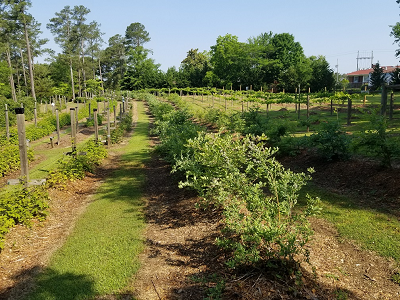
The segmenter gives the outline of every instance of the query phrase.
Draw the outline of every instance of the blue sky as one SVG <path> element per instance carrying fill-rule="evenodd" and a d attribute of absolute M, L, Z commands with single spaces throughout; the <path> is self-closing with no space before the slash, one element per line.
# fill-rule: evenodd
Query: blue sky
<path fill-rule="evenodd" d="M 291 33 L 302 46 L 306 56 L 324 55 L 334 71 L 338 63 L 339 73 L 348 73 L 356 70 L 358 50 L 361 57 L 369 57 L 373 51 L 373 63 L 378 62 L 382 65 L 397 65 L 399 61 L 394 54 L 399 45 L 393 44 L 394 40 L 390 35 L 390 26 L 400 22 L 400 9 L 395 0 L 283 0 L 279 1 L 257 0 L 238 1 L 234 0 L 203 0 L 199 1 L 159 0 L 136 1 L 132 0 L 95 0 L 59 0 L 55 1 L 32 0 L 32 6 L 29 11 L 42 26 L 42 38 L 51 39 L 47 46 L 59 52 L 51 33 L 46 29 L 46 25 L 53 16 L 65 6 L 83 5 L 91 10 L 87 22 L 94 20 L 100 23 L 106 47 L 110 37 L 116 34 L 124 35 L 126 27 L 133 22 L 143 23 L 152 40 L 144 46 L 153 50 L 152 57 L 164 72 L 171 66 L 178 67 L 190 49 L 209 50 L 216 42 L 217 37 L 228 33 L 237 36 L 241 42 L 246 42 L 249 37 L 253 37 L 265 32 L 282 33 Z M 370 59 L 359 60 L 359 67 L 364 68 L 370 65 Z"/>

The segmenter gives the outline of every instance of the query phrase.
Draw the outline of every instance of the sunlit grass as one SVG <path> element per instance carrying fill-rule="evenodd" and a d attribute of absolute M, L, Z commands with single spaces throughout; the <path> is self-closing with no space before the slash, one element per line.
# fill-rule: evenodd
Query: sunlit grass
<path fill-rule="evenodd" d="M 310 183 L 303 191 L 303 194 L 308 193 L 312 196 L 321 198 L 322 213 L 322 217 L 334 224 L 342 238 L 352 240 L 363 248 L 377 252 L 381 256 L 392 258 L 400 263 L 400 222 L 393 216 L 389 214 L 372 209 L 359 206 L 354 203 L 351 198 L 344 196 L 335 194 L 317 187 Z"/>
<path fill-rule="evenodd" d="M 148 121 L 143 108 L 143 104 L 139 102 L 139 119 L 133 135 L 128 144 L 119 150 L 123 153 L 117 169 L 111 177 L 107 178 L 94 196 L 93 201 L 78 221 L 72 233 L 68 238 L 65 244 L 52 258 L 50 264 L 38 278 L 36 291 L 28 299 L 83 299 L 117 292 L 125 287 L 132 276 L 139 268 L 138 254 L 142 251 L 144 246 L 143 235 L 144 225 L 142 187 L 145 179 L 143 165 L 149 157 L 148 126 Z"/>

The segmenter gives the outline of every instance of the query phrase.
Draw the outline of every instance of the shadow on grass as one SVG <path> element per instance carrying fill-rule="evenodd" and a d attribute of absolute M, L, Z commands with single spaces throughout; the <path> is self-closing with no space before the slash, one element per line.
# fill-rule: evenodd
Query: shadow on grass
<path fill-rule="evenodd" d="M 31 300 L 42 299 L 56 299 L 71 300 L 82 299 L 95 296 L 94 285 L 93 281 L 91 279 L 84 275 L 69 273 L 63 273 L 50 269 L 43 270 L 37 266 L 31 269 L 23 271 L 15 276 L 15 280 L 19 283 L 0 294 L 0 299 L 6 299 L 10 300 L 25 299 Z M 40 273 L 37 277 L 34 284 L 31 276 Z"/>

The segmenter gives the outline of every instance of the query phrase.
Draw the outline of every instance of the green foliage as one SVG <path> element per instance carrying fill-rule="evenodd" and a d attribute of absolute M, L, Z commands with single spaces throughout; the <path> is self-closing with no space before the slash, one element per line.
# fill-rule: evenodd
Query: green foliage
<path fill-rule="evenodd" d="M 250 136 L 240 137 L 235 135 L 219 133 L 215 134 L 201 133 L 195 138 L 188 141 L 186 155 L 182 155 L 175 163 L 174 171 L 183 171 L 186 175 L 186 180 L 179 185 L 182 187 L 187 186 L 195 189 L 204 198 L 204 204 L 223 208 L 224 226 L 223 237 L 218 240 L 218 244 L 233 251 L 233 256 L 228 264 L 233 267 L 239 264 L 256 263 L 270 259 L 288 259 L 293 262 L 295 255 L 300 254 L 307 256 L 304 246 L 311 232 L 306 219 L 306 213 L 295 213 L 294 208 L 297 203 L 298 193 L 301 188 L 311 177 L 303 173 L 295 173 L 289 170 L 285 170 L 281 164 L 274 159 L 277 150 L 265 146 L 266 138 Z M 317 201 L 310 201 L 309 213 L 315 210 Z"/>
<path fill-rule="evenodd" d="M 399 137 L 391 134 L 388 126 L 388 122 L 386 117 L 379 115 L 376 110 L 370 117 L 369 128 L 359 134 L 355 139 L 354 148 L 357 150 L 362 150 L 376 158 L 380 159 L 383 166 L 390 167 L 392 163 L 392 158 L 400 156 L 400 142 Z"/>
<path fill-rule="evenodd" d="M 399 285 L 400 285 L 400 273 L 398 272 L 394 274 L 393 274 L 391 278 L 392 281 Z"/>
<path fill-rule="evenodd" d="M 382 67 L 381 68 L 379 63 L 375 63 L 377 64 L 373 65 L 373 70 L 371 73 L 370 78 L 370 82 L 371 90 L 373 91 L 380 90 L 382 86 L 385 82 L 384 77 L 385 77 L 383 68 Z"/>
<path fill-rule="evenodd" d="M 60 159 L 58 169 L 50 172 L 46 182 L 47 187 L 54 187 L 60 189 L 65 188 L 67 180 L 75 180 L 84 178 L 87 172 L 94 172 L 95 168 L 100 164 L 103 158 L 107 157 L 107 150 L 100 143 L 96 143 L 93 141 L 89 141 L 75 153 L 72 153 L 71 156 L 66 156 Z"/>
<path fill-rule="evenodd" d="M 316 147 L 319 154 L 328 160 L 339 159 L 348 159 L 350 156 L 350 144 L 351 140 L 349 136 L 342 130 L 340 124 L 337 122 L 329 122 L 327 123 L 323 123 L 322 129 L 315 133 L 310 136 L 309 141 L 311 147 Z"/>
<path fill-rule="evenodd" d="M 130 113 L 125 116 L 115 129 L 111 131 L 111 142 L 112 144 L 116 144 L 122 142 L 123 137 L 125 133 L 131 131 L 132 127 L 132 113 L 131 115 Z"/>
<path fill-rule="evenodd" d="M 87 118 L 86 123 L 85 121 L 85 126 L 88 127 L 94 126 L 94 118 Z M 103 124 L 103 116 L 101 114 L 97 114 L 97 118 L 98 124 L 99 126 Z"/>
<path fill-rule="evenodd" d="M 151 132 L 159 136 L 161 143 L 157 146 L 157 150 L 164 155 L 167 161 L 173 162 L 175 156 L 186 152 L 186 144 L 187 140 L 196 136 L 201 129 L 199 125 L 194 124 L 192 121 L 192 115 L 186 110 L 174 110 L 171 105 L 161 101 L 150 95 L 147 99 L 151 111 L 156 119 L 155 124 L 155 128 Z"/>
<path fill-rule="evenodd" d="M 46 189 L 42 186 L 31 187 L 27 188 L 21 186 L 12 192 L 2 194 L 0 198 L 0 249 L 3 249 L 4 245 L 3 240 L 4 240 L 4 236 L 10 228 L 17 224 L 21 224 L 29 226 L 32 219 L 36 219 L 42 221 L 46 218 L 48 205 L 48 194 Z"/>
<path fill-rule="evenodd" d="M 19 146 L 10 144 L 2 147 L 1 148 L 2 154 L 0 157 L 0 173 L 3 177 L 4 176 L 15 170 L 19 169 L 20 165 L 20 161 Z M 28 159 L 29 161 L 33 161 L 34 157 L 33 150 L 28 148 Z"/>

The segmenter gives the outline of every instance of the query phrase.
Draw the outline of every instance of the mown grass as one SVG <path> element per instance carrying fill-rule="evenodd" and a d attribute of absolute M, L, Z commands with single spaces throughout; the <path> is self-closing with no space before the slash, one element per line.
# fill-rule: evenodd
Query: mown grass
<path fill-rule="evenodd" d="M 148 124 L 142 103 L 139 103 L 139 118 L 133 135 L 128 144 L 120 150 L 123 154 L 119 162 L 115 162 L 119 167 L 102 185 L 94 196 L 93 201 L 88 207 L 86 211 L 79 219 L 73 231 L 62 248 L 54 254 L 50 264 L 36 280 L 36 290 L 27 299 L 85 299 L 100 295 L 116 293 L 125 287 L 129 280 L 139 267 L 138 255 L 144 248 L 143 234 L 145 223 L 143 213 L 142 187 L 144 180 L 143 166 L 149 157 Z"/>
<path fill-rule="evenodd" d="M 342 238 L 351 240 L 363 248 L 377 252 L 381 256 L 395 259 L 398 262 L 400 262 L 400 223 L 397 218 L 387 213 L 382 212 L 369 208 L 362 207 L 358 205 L 350 198 L 346 196 L 335 194 L 309 183 L 303 190 L 303 197 L 307 193 L 315 197 L 317 196 L 321 198 L 322 213 L 322 217 L 334 224 Z"/>

